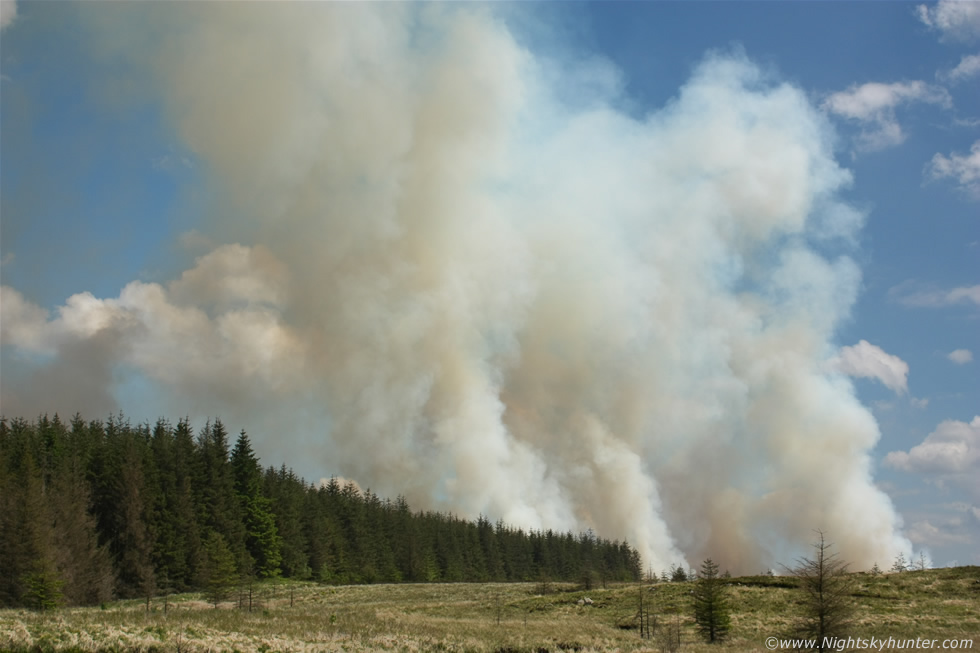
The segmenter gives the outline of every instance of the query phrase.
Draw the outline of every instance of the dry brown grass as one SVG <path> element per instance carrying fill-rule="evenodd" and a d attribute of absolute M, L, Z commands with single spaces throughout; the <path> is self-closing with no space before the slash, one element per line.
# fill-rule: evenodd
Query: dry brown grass
<path fill-rule="evenodd" d="M 656 640 L 640 639 L 636 618 L 640 592 L 646 605 L 662 622 L 679 622 L 684 652 L 765 651 L 765 637 L 787 635 L 797 617 L 799 596 L 791 578 L 749 577 L 731 580 L 732 631 L 725 645 L 709 645 L 698 641 L 690 614 L 690 584 L 622 585 L 587 592 L 556 584 L 554 593 L 536 595 L 536 584 L 385 585 L 330 587 L 296 583 L 265 584 L 258 592 L 251 614 L 228 602 L 215 609 L 195 594 L 172 597 L 166 615 L 160 598 L 148 614 L 140 601 L 122 601 L 100 608 L 64 609 L 45 614 L 12 610 L 0 611 L 0 649 L 16 651 L 137 651 L 167 653 L 217 651 L 407 651 L 656 651 Z M 854 599 L 856 607 L 853 636 L 886 638 L 966 639 L 980 652 L 980 567 L 922 571 L 876 577 L 859 574 Z M 593 606 L 581 606 L 576 602 L 587 595 L 594 601 Z"/>

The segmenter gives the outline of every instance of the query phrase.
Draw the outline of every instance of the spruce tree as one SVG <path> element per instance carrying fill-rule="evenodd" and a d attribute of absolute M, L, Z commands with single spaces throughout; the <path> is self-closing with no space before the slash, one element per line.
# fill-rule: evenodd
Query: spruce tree
<path fill-rule="evenodd" d="M 241 509 L 235 489 L 235 479 L 229 460 L 229 449 L 227 432 L 219 418 L 212 423 L 206 424 L 199 436 L 198 454 L 200 463 L 198 508 L 201 526 L 216 531 L 222 536 L 240 571 L 244 572 L 251 564 L 245 543 L 245 530 Z"/>
<path fill-rule="evenodd" d="M 173 566 L 167 573 L 169 581 L 177 591 L 182 591 L 195 585 L 196 581 L 200 576 L 204 557 L 200 523 L 195 502 L 195 481 L 200 478 L 199 457 L 189 421 L 186 417 L 178 422 L 173 435 L 173 459 L 176 493 L 172 506 L 174 523 L 179 524 L 181 537 Z"/>
<path fill-rule="evenodd" d="M 19 507 L 19 528 L 17 532 L 25 547 L 20 551 L 19 586 L 21 604 L 43 611 L 56 607 L 63 601 L 62 587 L 64 582 L 57 569 L 57 552 L 54 527 L 46 496 L 50 491 L 45 489 L 42 470 L 35 468 L 32 455 L 28 452 L 24 458 L 23 475 L 24 485 L 23 502 Z"/>
<path fill-rule="evenodd" d="M 248 554 L 254 562 L 255 570 L 260 577 L 272 577 L 279 574 L 281 559 L 281 542 L 278 534 L 270 500 L 263 494 L 261 469 L 252 449 L 246 432 L 242 429 L 231 456 L 231 466 L 234 478 L 234 486 L 245 529 L 245 544 Z"/>
<path fill-rule="evenodd" d="M 686 582 L 688 579 L 688 575 L 683 566 L 678 566 L 672 565 L 671 567 L 670 578 L 671 582 Z"/>
<path fill-rule="evenodd" d="M 73 605 L 96 605 L 111 598 L 115 581 L 111 557 L 107 546 L 100 545 L 94 517 L 89 513 L 90 499 L 89 488 L 78 460 L 73 458 L 62 462 L 52 483 L 51 506 L 55 537 L 56 563 L 63 581 L 62 591 L 66 603 Z"/>
<path fill-rule="evenodd" d="M 159 586 L 170 590 L 206 589 L 216 604 L 244 574 L 274 575 L 278 570 L 293 578 L 315 577 L 325 582 L 532 580 L 536 578 L 573 581 L 588 575 L 590 583 L 636 579 L 640 573 L 639 554 L 624 542 L 611 542 L 590 534 L 527 532 L 481 518 L 473 522 L 442 513 L 413 513 L 404 498 L 388 501 L 349 482 L 343 486 L 335 479 L 323 487 L 308 485 L 284 467 L 262 473 L 244 430 L 232 453 L 221 421 L 209 422 L 196 442 L 186 417 L 172 429 L 166 420 L 134 427 L 121 415 L 87 423 L 77 414 L 67 428 L 58 418 L 39 417 L 37 423 L 0 419 L 0 606 L 30 605 L 45 609 L 58 603 L 91 604 L 109 598 L 116 578 L 121 593 L 151 597 Z"/>
<path fill-rule="evenodd" d="M 308 579 L 312 573 L 307 554 L 307 541 L 303 529 L 302 517 L 305 497 L 305 483 L 283 464 L 278 471 L 269 466 L 265 474 L 265 491 L 272 501 L 272 508 L 276 521 L 276 527 L 281 540 L 281 567 L 284 575 L 291 578 Z"/>
<path fill-rule="evenodd" d="M 713 643 L 723 640 L 726 636 L 730 628 L 730 610 L 727 594 L 728 584 L 718 575 L 719 567 L 709 558 L 703 562 L 693 593 L 694 616 L 698 631 L 706 641 Z"/>
<path fill-rule="evenodd" d="M 204 541 L 204 565 L 203 565 L 206 595 L 216 609 L 220 602 L 228 597 L 238 580 L 235 557 L 225 541 L 222 535 L 212 530 Z"/>
<path fill-rule="evenodd" d="M 16 431 L 18 420 L 9 421 L 0 416 L 0 607 L 12 607 L 18 604 L 19 598 L 22 593 L 21 582 L 30 558 L 21 530 L 23 526 L 24 487 L 19 462 L 23 439 L 17 436 Z"/>
<path fill-rule="evenodd" d="M 799 637 L 816 639 L 816 650 L 823 652 L 832 649 L 827 645 L 834 638 L 847 637 L 854 610 L 850 597 L 854 582 L 848 571 L 848 565 L 840 560 L 837 553 L 831 553 L 831 544 L 827 543 L 823 531 L 817 530 L 818 539 L 813 545 L 815 557 L 798 559 L 798 565 L 792 572 L 799 580 L 804 595 L 803 612 L 798 624 Z"/>
<path fill-rule="evenodd" d="M 23 602 L 28 606 L 42 612 L 53 609 L 61 604 L 63 600 L 62 587 L 63 583 L 52 560 L 48 556 L 44 556 L 35 561 L 30 571 L 25 574 L 23 579 L 24 587 Z"/>
<path fill-rule="evenodd" d="M 908 570 L 908 564 L 902 552 L 899 552 L 892 566 L 891 571 L 900 573 Z"/>
<path fill-rule="evenodd" d="M 150 598 L 155 594 L 156 588 L 155 572 L 152 561 L 153 551 L 153 542 L 147 527 L 145 494 L 146 489 L 142 457 L 137 444 L 131 441 L 125 445 L 121 475 L 119 479 L 120 515 L 121 528 L 117 538 L 119 549 L 118 559 L 120 588 L 124 596 Z"/>

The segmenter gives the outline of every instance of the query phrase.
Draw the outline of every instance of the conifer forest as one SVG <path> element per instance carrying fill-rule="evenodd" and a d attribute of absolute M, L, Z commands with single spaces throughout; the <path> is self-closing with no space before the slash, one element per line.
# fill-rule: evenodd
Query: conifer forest
<path fill-rule="evenodd" d="M 245 582 L 276 577 L 310 580 L 331 584 L 438 582 L 637 580 L 642 572 L 639 553 L 628 544 L 586 534 L 528 531 L 482 517 L 473 522 L 447 513 L 413 510 L 403 497 L 383 498 L 350 482 L 310 483 L 284 465 L 263 467 L 243 430 L 233 442 L 220 418 L 209 422 L 196 433 L 186 419 L 134 425 L 120 415 L 86 422 L 79 414 L 66 423 L 57 416 L 34 420 L 0 418 L 0 606 L 45 608 L 60 605 L 96 605 L 114 598 L 134 598 L 189 591 L 204 591 L 217 600 Z"/>

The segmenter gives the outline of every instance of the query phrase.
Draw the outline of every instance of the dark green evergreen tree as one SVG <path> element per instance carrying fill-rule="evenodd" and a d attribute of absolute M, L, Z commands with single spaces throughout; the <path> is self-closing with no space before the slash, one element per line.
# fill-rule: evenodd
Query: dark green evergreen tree
<path fill-rule="evenodd" d="M 276 576 L 280 573 L 281 555 L 281 542 L 278 534 L 270 500 L 263 494 L 261 469 L 252 449 L 246 432 L 242 429 L 231 456 L 231 466 L 234 478 L 234 485 L 245 529 L 245 546 L 250 557 L 254 562 L 256 573 L 263 578 Z"/>
<path fill-rule="evenodd" d="M 28 571 L 32 555 L 23 533 L 29 516 L 26 512 L 24 463 L 28 438 L 26 431 L 28 426 L 25 420 L 0 418 L 0 606 L 7 607 L 18 605 L 23 591 L 22 583 Z"/>
<path fill-rule="evenodd" d="M 671 582 L 686 582 L 688 579 L 688 575 L 683 566 L 679 566 L 671 565 L 670 578 Z"/>
<path fill-rule="evenodd" d="M 77 414 L 67 426 L 58 418 L 0 420 L 0 606 L 50 607 L 62 600 L 69 605 L 103 602 L 115 589 L 123 595 L 152 597 L 158 586 L 170 591 L 207 589 L 216 602 L 245 574 L 274 575 L 278 570 L 292 578 L 313 577 L 322 582 L 536 580 L 575 581 L 591 570 L 596 581 L 636 579 L 640 557 L 630 546 L 587 534 L 527 532 L 483 517 L 470 521 L 439 512 L 412 512 L 403 496 L 392 501 L 333 479 L 323 486 L 308 485 L 284 467 L 262 471 L 244 431 L 231 453 L 221 420 L 207 423 L 196 440 L 186 417 L 173 427 L 164 419 L 134 427 L 120 414 L 87 423 Z"/>
<path fill-rule="evenodd" d="M 225 541 L 222 535 L 212 530 L 204 541 L 204 563 L 203 567 L 205 582 L 205 593 L 216 609 L 218 604 L 229 597 L 239 578 L 235 557 Z"/>
<path fill-rule="evenodd" d="M 709 558 L 703 562 L 693 592 L 693 600 L 694 616 L 698 631 L 706 641 L 713 643 L 723 640 L 728 634 L 730 627 L 730 608 L 727 595 L 728 585 L 719 575 L 719 567 Z"/>
<path fill-rule="evenodd" d="M 193 587 L 200 575 L 204 557 L 200 523 L 195 501 L 195 482 L 200 479 L 199 454 L 197 450 L 189 420 L 185 418 L 178 422 L 173 435 L 173 461 L 176 493 L 168 505 L 173 513 L 172 520 L 179 528 L 179 537 L 175 540 L 174 559 L 171 566 L 165 567 L 165 572 L 171 585 L 179 591 Z"/>
<path fill-rule="evenodd" d="M 62 590 L 66 603 L 73 605 L 96 605 L 111 598 L 115 582 L 115 576 L 108 547 L 100 544 L 95 520 L 89 511 L 90 501 L 89 486 L 85 479 L 80 452 L 74 451 L 60 463 L 58 471 L 52 482 L 51 507 L 56 555 L 56 564 L 63 582 Z"/>
<path fill-rule="evenodd" d="M 198 450 L 200 466 L 196 481 L 198 493 L 198 506 L 199 522 L 203 528 L 213 530 L 220 534 L 233 556 L 239 572 L 245 572 L 254 564 L 245 546 L 245 527 L 235 487 L 235 479 L 229 460 L 229 448 L 227 432 L 219 418 L 212 423 L 205 425 L 198 438 Z"/>
<path fill-rule="evenodd" d="M 276 518 L 276 528 L 281 540 L 281 567 L 284 576 L 304 580 L 311 577 L 312 569 L 309 564 L 308 543 L 304 532 L 302 520 L 306 493 L 305 483 L 283 464 L 278 471 L 269 466 L 265 474 L 265 491 L 272 501 L 271 509 Z"/>
<path fill-rule="evenodd" d="M 119 554 L 118 561 L 120 591 L 125 596 L 150 598 L 156 593 L 156 576 L 153 564 L 153 542 L 147 527 L 147 507 L 143 457 L 139 441 L 131 437 L 125 446 L 119 481 L 120 516 L 118 521 L 120 528 L 117 540 Z"/>
<path fill-rule="evenodd" d="M 63 581 L 57 571 L 50 557 L 43 555 L 31 565 L 31 569 L 25 575 L 23 581 L 24 585 L 23 604 L 42 612 L 58 607 L 63 601 L 63 595 L 62 591 Z"/>
<path fill-rule="evenodd" d="M 32 457 L 29 452 L 24 459 L 24 479 L 25 483 L 19 521 L 21 527 L 17 536 L 23 538 L 25 547 L 19 560 L 22 566 L 19 570 L 20 589 L 19 603 L 41 611 L 52 609 L 63 602 L 62 587 L 64 583 L 57 569 L 57 554 L 53 524 L 47 500 L 43 471 L 34 466 Z"/>

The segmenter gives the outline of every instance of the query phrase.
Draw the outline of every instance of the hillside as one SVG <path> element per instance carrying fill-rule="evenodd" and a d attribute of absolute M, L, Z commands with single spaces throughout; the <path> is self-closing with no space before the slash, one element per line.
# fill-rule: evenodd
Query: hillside
<path fill-rule="evenodd" d="M 47 614 L 14 609 L 0 611 L 0 648 L 13 651 L 155 651 L 159 652 L 226 651 L 569 651 L 636 651 L 665 650 L 660 635 L 676 623 L 683 651 L 766 651 L 765 638 L 785 636 L 799 611 L 799 592 L 792 577 L 745 577 L 730 579 L 733 630 L 727 643 L 709 646 L 697 638 L 690 613 L 690 583 L 622 584 L 586 591 L 571 584 L 422 584 L 331 586 L 297 582 L 268 581 L 252 588 L 252 611 L 248 609 L 246 594 L 213 608 L 199 593 L 153 599 L 148 613 L 142 601 L 119 601 L 100 608 L 61 609 Z M 857 574 L 853 599 L 857 612 L 852 636 L 863 638 L 928 639 L 975 651 L 980 641 L 980 567 L 961 567 L 876 576 Z M 660 625 L 651 639 L 641 639 L 636 618 L 640 594 Z M 881 650 L 905 650 L 901 646 L 885 647 Z M 592 605 L 578 603 L 587 596 Z"/>

